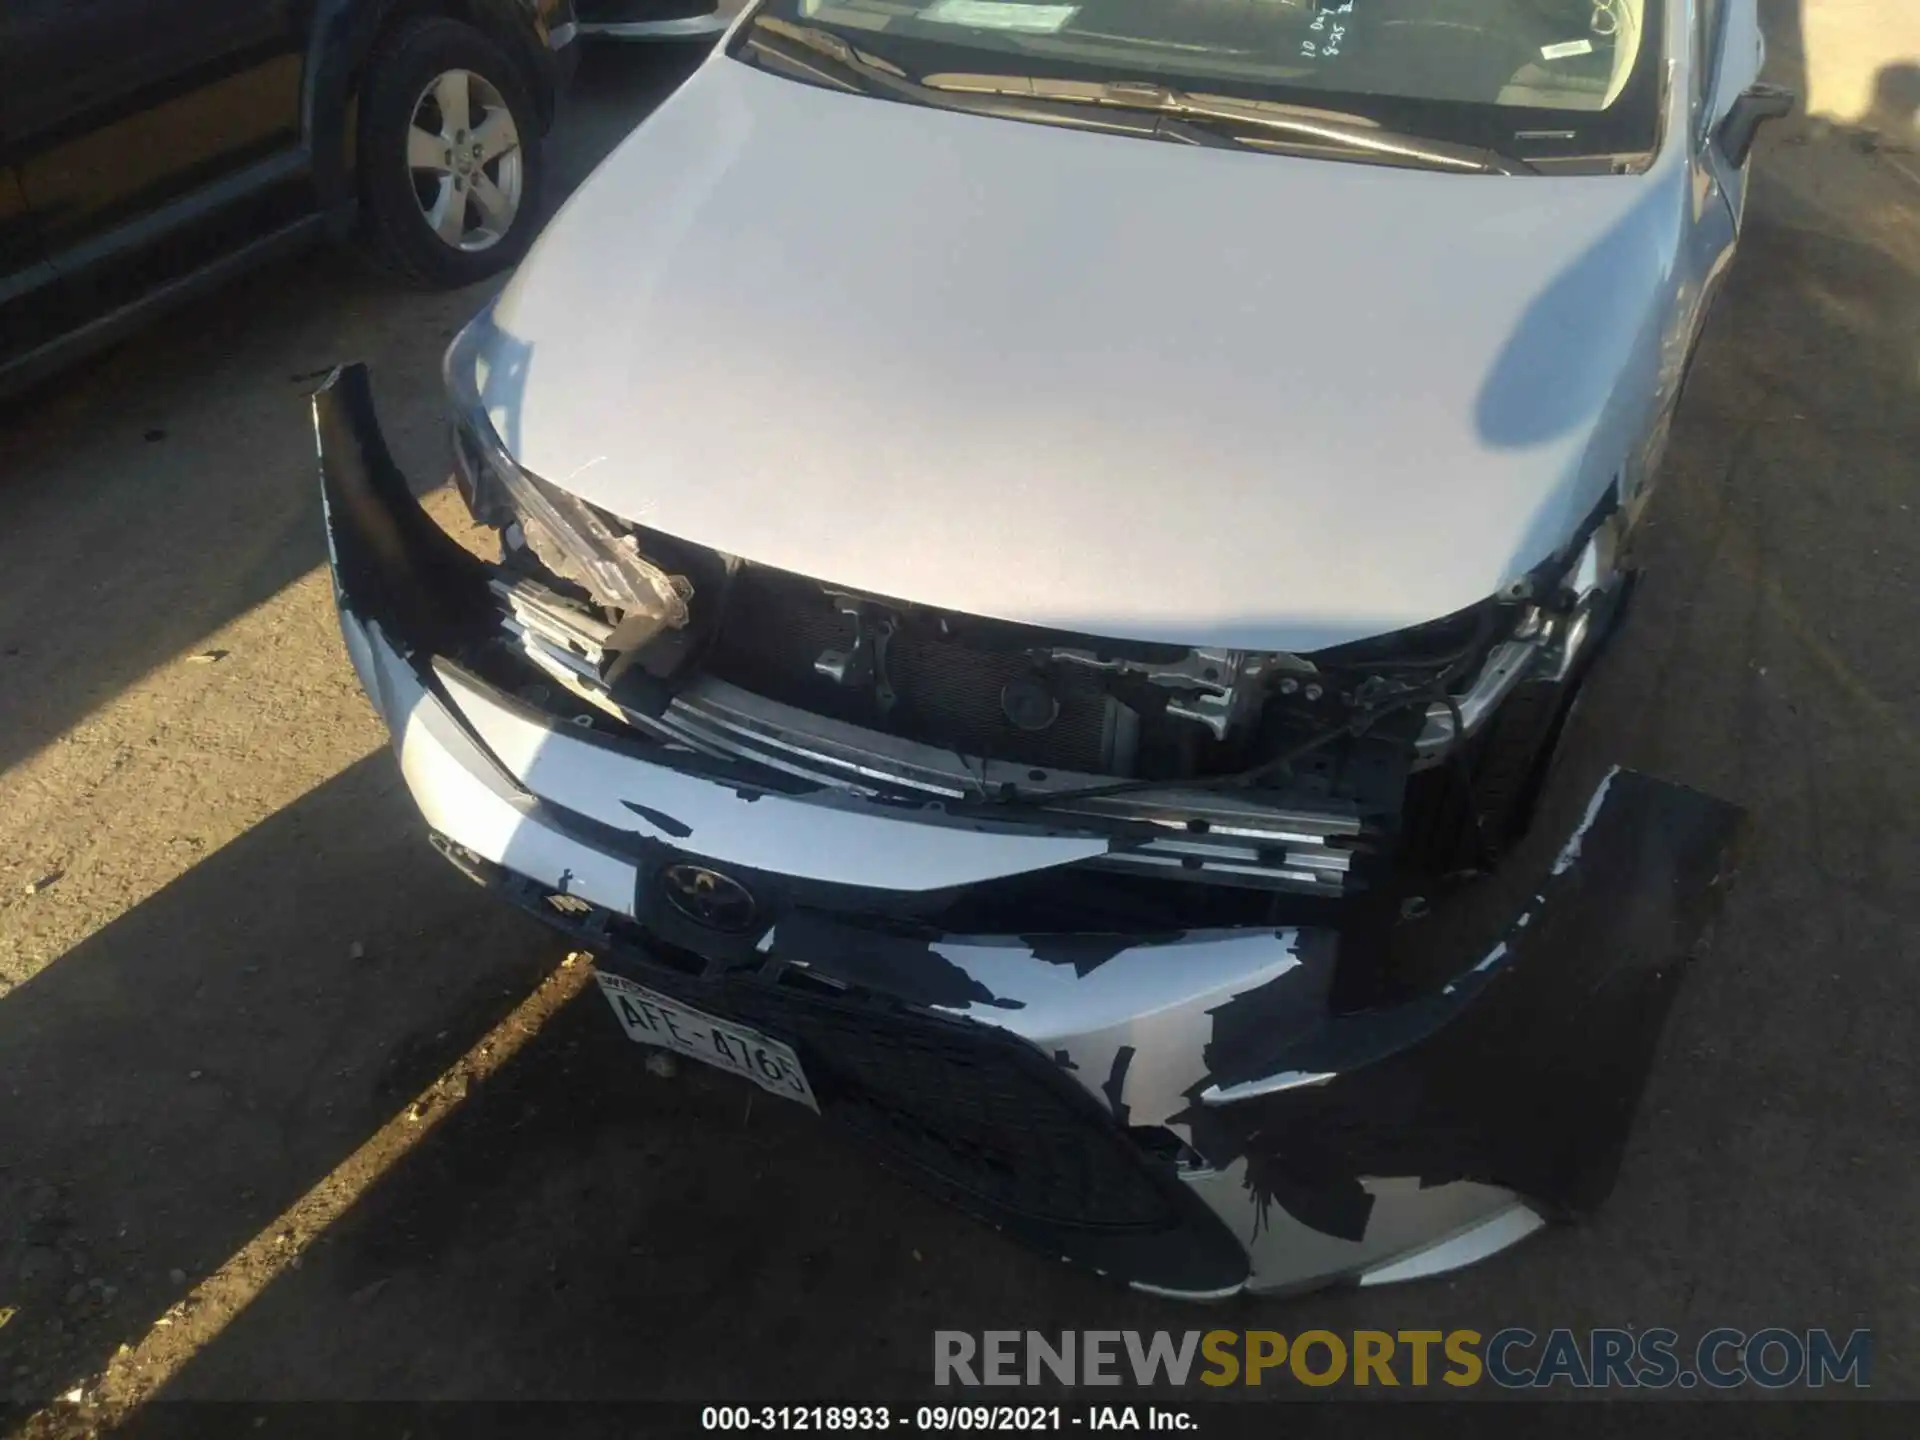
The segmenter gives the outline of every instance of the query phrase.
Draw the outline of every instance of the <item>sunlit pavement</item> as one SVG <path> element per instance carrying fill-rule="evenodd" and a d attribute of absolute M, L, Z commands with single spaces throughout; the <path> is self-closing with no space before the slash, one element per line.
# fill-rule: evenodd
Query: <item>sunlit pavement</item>
<path fill-rule="evenodd" d="M 648 1077 L 548 934 L 467 886 L 431 852 L 340 649 L 323 577 L 304 392 L 335 361 L 368 359 L 389 440 L 423 486 L 445 472 L 437 356 L 484 293 L 419 297 L 328 253 L 257 277 L 0 412 L 0 1316 L 0 1392 L 32 1404 L 77 1386 L 108 1397 L 859 1396 L 919 1389 L 934 1328 L 1188 1326 L 1193 1312 L 1124 1293 L 1023 1252 L 883 1177 L 792 1110 L 704 1072 Z M 1903 1240 L 1920 1194 L 1912 1158 L 1919 1003 L 1906 966 L 1920 936 L 1920 645 L 1911 622 L 1920 594 L 1920 132 L 1898 129 L 1906 76 L 1858 49 L 1920 55 L 1902 0 L 1813 3 L 1803 40 L 1788 0 L 1767 5 L 1776 74 L 1834 112 L 1765 137 L 1747 238 L 1677 427 L 1632 627 L 1577 719 L 1574 763 L 1620 760 L 1740 801 L 1754 813 L 1744 868 L 1712 947 L 1680 993 L 1615 1198 L 1589 1226 L 1547 1233 L 1476 1270 L 1423 1286 L 1268 1305 L 1289 1326 L 1432 1328 L 1614 1324 L 1873 1327 L 1876 1391 L 1920 1392 L 1920 1255 Z M 595 52 L 554 141 L 562 184 L 571 184 L 694 63 L 693 53 Z"/>

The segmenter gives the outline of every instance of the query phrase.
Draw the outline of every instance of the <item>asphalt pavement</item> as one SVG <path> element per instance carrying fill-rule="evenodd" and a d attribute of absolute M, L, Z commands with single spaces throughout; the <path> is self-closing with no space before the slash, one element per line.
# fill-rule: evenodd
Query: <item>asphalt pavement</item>
<path fill-rule="evenodd" d="M 488 292 L 419 296 L 329 251 L 251 278 L 0 411 L 0 1317 L 0 1393 L 29 1406 L 76 1388 L 106 1398 L 768 1398 L 912 1396 L 927 1386 L 934 1328 L 1192 1328 L 1196 1314 L 1031 1255 L 878 1172 L 801 1112 L 690 1065 L 669 1079 L 645 1072 L 558 939 L 469 886 L 432 852 L 341 649 L 323 569 L 305 391 L 336 361 L 368 360 L 393 448 L 451 524 L 438 353 Z M 1920 64 L 1888 62 L 1862 83 L 1886 103 L 1848 122 L 1796 117 L 1762 141 L 1746 238 L 1701 353 L 1650 519 L 1635 615 L 1574 722 L 1574 764 L 1626 763 L 1740 802 L 1752 815 L 1739 878 L 1667 1026 L 1616 1194 L 1591 1223 L 1549 1231 L 1466 1273 L 1403 1288 L 1240 1303 L 1205 1312 L 1207 1325 L 1384 1330 L 1615 1325 L 1873 1328 L 1875 1392 L 1920 1396 L 1920 1167 L 1920 985 L 1920 534 L 1920 130 L 1903 130 Z M 573 184 L 698 61 L 691 50 L 591 52 L 552 141 L 561 189 Z M 1769 5 L 1774 74 L 1808 84 L 1800 20 L 1791 3 Z"/>

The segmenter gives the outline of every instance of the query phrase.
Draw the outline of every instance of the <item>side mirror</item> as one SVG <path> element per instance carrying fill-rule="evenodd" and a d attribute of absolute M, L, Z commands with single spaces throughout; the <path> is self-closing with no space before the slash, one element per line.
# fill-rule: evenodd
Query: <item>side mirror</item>
<path fill-rule="evenodd" d="M 1717 127 L 1716 138 L 1722 153 L 1737 167 L 1746 162 L 1761 124 L 1770 119 L 1782 117 L 1790 112 L 1796 99 L 1792 91 L 1771 84 L 1755 83 L 1735 98 Z"/>

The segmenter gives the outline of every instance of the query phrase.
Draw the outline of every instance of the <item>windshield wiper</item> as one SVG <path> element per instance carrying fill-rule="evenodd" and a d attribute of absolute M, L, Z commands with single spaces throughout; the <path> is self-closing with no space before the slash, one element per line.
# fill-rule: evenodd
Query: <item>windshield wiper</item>
<path fill-rule="evenodd" d="M 1086 82 L 1047 77 L 945 73 L 919 78 L 827 29 L 760 15 L 754 19 L 746 37 L 747 48 L 791 74 L 850 91 L 964 111 L 1161 137 L 1190 143 L 1247 144 L 1237 133 L 1256 129 L 1265 137 L 1290 137 L 1309 147 L 1334 146 L 1367 154 L 1385 162 L 1472 173 L 1535 174 L 1528 162 L 1491 149 L 1409 135 L 1382 128 L 1362 116 L 1272 102 L 1182 92 L 1150 82 Z"/>
<path fill-rule="evenodd" d="M 817 27 L 794 24 L 771 17 L 755 16 L 744 38 L 744 48 L 757 57 L 754 63 L 773 62 L 773 66 L 786 74 L 855 93 L 893 97 L 901 88 L 917 88 L 905 72 L 880 64 L 834 32 Z M 822 59 L 833 63 L 826 67 L 819 63 Z"/>
<path fill-rule="evenodd" d="M 1051 98 L 1035 99 L 1030 93 L 977 91 L 928 84 L 898 66 L 826 29 L 763 16 L 754 18 L 744 37 L 744 50 L 752 62 L 801 80 L 847 91 L 950 110 L 1154 138 L 1160 131 L 1163 119 L 1111 108 L 1103 115 L 1086 106 L 1061 104 Z"/>
<path fill-rule="evenodd" d="M 1366 117 L 1281 103 L 1184 92 L 1151 82 L 1128 81 L 1093 83 L 1034 77 L 977 75 L 934 78 L 931 88 L 950 88 L 965 94 L 986 94 L 1154 113 L 1198 128 L 1237 127 L 1365 152 L 1387 162 L 1474 173 L 1523 174 L 1537 173 L 1529 162 L 1493 149 L 1401 133 L 1378 126 Z"/>

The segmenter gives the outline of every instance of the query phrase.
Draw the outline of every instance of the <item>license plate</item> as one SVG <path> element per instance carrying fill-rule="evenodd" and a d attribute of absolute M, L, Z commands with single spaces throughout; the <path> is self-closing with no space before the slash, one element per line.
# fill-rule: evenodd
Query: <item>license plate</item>
<path fill-rule="evenodd" d="M 773 1094 L 796 1101 L 818 1111 L 817 1101 L 793 1049 L 740 1024 L 709 1015 L 617 975 L 596 971 L 596 980 L 628 1037 L 637 1042 L 669 1050 L 741 1076 Z"/>

